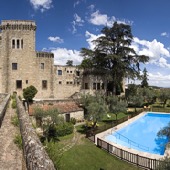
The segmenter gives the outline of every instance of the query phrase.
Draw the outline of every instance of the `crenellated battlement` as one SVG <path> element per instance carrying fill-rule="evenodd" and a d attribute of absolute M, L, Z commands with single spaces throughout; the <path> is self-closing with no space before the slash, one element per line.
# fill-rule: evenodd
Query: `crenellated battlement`
<path fill-rule="evenodd" d="M 34 30 L 35 32 L 36 28 L 36 25 L 34 21 L 18 20 L 3 20 L 0 26 L 0 30 Z"/>
<path fill-rule="evenodd" d="M 36 56 L 39 57 L 50 58 L 54 58 L 54 54 L 49 52 L 36 52 Z"/>

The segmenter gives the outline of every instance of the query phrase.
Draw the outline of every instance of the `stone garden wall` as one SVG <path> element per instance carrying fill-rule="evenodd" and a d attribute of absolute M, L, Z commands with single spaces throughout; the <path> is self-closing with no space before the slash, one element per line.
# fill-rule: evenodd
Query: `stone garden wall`
<path fill-rule="evenodd" d="M 1 127 L 3 119 L 5 115 L 6 109 L 7 108 L 10 97 L 10 95 L 8 94 L 0 94 L 0 127 Z"/>
<path fill-rule="evenodd" d="M 24 155 L 26 163 L 27 169 L 30 170 L 55 170 L 53 163 L 50 159 L 42 145 L 34 129 L 33 128 L 28 115 L 25 111 L 21 101 L 16 97 L 17 102 L 18 118 L 19 116 L 20 126 L 20 130 L 22 138 Z"/>

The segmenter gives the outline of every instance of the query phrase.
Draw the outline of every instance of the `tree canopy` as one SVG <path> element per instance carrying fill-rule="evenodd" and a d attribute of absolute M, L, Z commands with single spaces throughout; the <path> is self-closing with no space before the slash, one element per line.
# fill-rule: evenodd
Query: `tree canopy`
<path fill-rule="evenodd" d="M 31 85 L 31 86 L 28 87 L 23 89 L 23 97 L 24 97 L 26 101 L 31 102 L 35 96 L 38 91 L 35 87 Z"/>
<path fill-rule="evenodd" d="M 136 78 L 134 77 L 139 77 L 140 65 L 140 63 L 144 63 L 148 61 L 150 57 L 142 55 L 137 55 L 134 49 L 129 46 L 131 45 L 133 38 L 133 36 L 131 32 L 131 28 L 130 25 L 122 24 L 124 23 L 118 24 L 116 21 L 111 28 L 105 27 L 101 31 L 103 35 L 96 39 L 94 42 L 96 46 L 92 51 L 92 49 L 82 48 L 81 50 L 81 54 L 84 58 L 81 65 L 83 69 L 90 71 L 92 75 L 93 74 L 98 74 L 103 76 L 107 75 L 108 82 L 112 82 L 112 87 L 113 87 L 112 91 L 114 95 L 116 92 L 116 86 L 120 86 L 122 82 L 125 77 Z"/>
<path fill-rule="evenodd" d="M 148 80 L 147 75 L 148 77 L 146 68 L 144 68 L 142 78 L 141 86 L 142 88 L 147 87 L 148 87 L 149 83 L 148 85 Z"/>

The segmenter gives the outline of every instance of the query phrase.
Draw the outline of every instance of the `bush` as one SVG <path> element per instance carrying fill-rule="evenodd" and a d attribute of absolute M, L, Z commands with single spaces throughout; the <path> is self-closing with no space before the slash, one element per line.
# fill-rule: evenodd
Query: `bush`
<path fill-rule="evenodd" d="M 12 105 L 11 105 L 14 110 L 17 106 L 16 100 L 14 98 L 12 101 Z"/>
<path fill-rule="evenodd" d="M 76 119 L 75 118 L 71 118 L 70 122 L 74 125 L 76 124 Z"/>
<path fill-rule="evenodd" d="M 63 136 L 68 135 L 72 133 L 73 133 L 73 131 L 74 127 L 72 123 L 66 123 L 66 122 L 62 124 L 56 126 L 56 130 L 57 136 Z"/>
<path fill-rule="evenodd" d="M 13 142 L 14 140 L 14 142 L 21 151 L 22 147 L 22 139 L 21 134 L 17 134 L 14 138 Z"/>
<path fill-rule="evenodd" d="M 17 115 L 13 115 L 15 116 L 11 117 L 11 122 L 14 126 L 19 127 L 19 121 Z"/>

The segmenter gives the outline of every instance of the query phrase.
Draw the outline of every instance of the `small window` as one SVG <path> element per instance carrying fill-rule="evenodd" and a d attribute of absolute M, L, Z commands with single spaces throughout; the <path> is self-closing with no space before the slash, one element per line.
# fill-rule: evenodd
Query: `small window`
<path fill-rule="evenodd" d="M 22 89 L 22 80 L 16 80 L 16 89 Z"/>
<path fill-rule="evenodd" d="M 59 84 L 62 84 L 62 81 L 59 81 Z"/>
<path fill-rule="evenodd" d="M 20 41 L 21 40 L 17 39 L 17 49 L 21 48 L 20 47 Z"/>
<path fill-rule="evenodd" d="M 102 83 L 102 89 L 104 89 L 104 83 Z"/>
<path fill-rule="evenodd" d="M 44 69 L 44 63 L 41 63 L 40 65 L 41 69 Z"/>
<path fill-rule="evenodd" d="M 80 71 L 76 71 L 76 76 L 80 76 Z"/>
<path fill-rule="evenodd" d="M 58 75 L 62 75 L 62 70 L 58 70 Z"/>
<path fill-rule="evenodd" d="M 72 71 L 69 72 L 72 73 Z"/>
<path fill-rule="evenodd" d="M 73 84 L 72 80 L 70 83 L 71 84 Z"/>
<path fill-rule="evenodd" d="M 97 83 L 97 90 L 100 90 L 100 83 Z"/>
<path fill-rule="evenodd" d="M 68 69 L 67 72 L 68 73 L 69 73 Z"/>
<path fill-rule="evenodd" d="M 47 80 L 42 80 L 42 89 L 47 89 Z"/>
<path fill-rule="evenodd" d="M 77 82 L 77 86 L 78 85 L 81 83 Z"/>
<path fill-rule="evenodd" d="M 28 84 L 28 80 L 26 80 L 26 84 Z"/>
<path fill-rule="evenodd" d="M 85 83 L 85 89 L 89 89 L 88 83 Z"/>
<path fill-rule="evenodd" d="M 96 83 L 93 83 L 93 89 L 96 90 Z"/>
<path fill-rule="evenodd" d="M 15 39 L 13 39 L 12 42 L 12 47 L 14 50 L 15 46 Z"/>
<path fill-rule="evenodd" d="M 21 47 L 23 50 L 23 38 L 21 41 Z"/>
<path fill-rule="evenodd" d="M 69 83 L 67 80 L 66 84 L 68 85 Z"/>
<path fill-rule="evenodd" d="M 17 63 L 12 63 L 12 70 L 17 70 Z"/>

